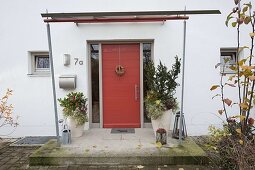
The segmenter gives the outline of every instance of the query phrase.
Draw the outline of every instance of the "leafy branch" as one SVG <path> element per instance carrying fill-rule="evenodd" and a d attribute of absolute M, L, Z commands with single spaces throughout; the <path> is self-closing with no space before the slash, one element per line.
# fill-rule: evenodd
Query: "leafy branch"
<path fill-rule="evenodd" d="M 228 68 L 234 71 L 234 75 L 229 76 L 228 82 L 224 84 L 223 79 L 224 76 L 228 76 L 224 72 L 225 66 L 228 61 L 224 61 L 223 68 L 223 72 L 220 79 L 220 85 L 215 85 L 211 87 L 211 90 L 214 90 L 220 87 L 220 94 L 215 95 L 221 96 L 221 100 L 223 109 L 218 111 L 220 115 L 225 114 L 226 121 L 229 123 L 228 121 L 230 118 L 227 110 L 227 106 L 232 106 L 232 100 L 224 97 L 225 93 L 224 89 L 226 85 L 230 86 L 235 88 L 236 86 L 238 93 L 238 103 L 233 104 L 238 104 L 239 112 L 240 123 L 241 123 L 240 129 L 243 134 L 247 131 L 248 125 L 247 125 L 250 115 L 251 110 L 254 106 L 255 102 L 254 98 L 255 78 L 255 67 L 252 62 L 254 57 L 253 55 L 254 49 L 255 23 L 255 11 L 252 11 L 252 2 L 241 4 L 241 0 L 234 0 L 235 6 L 232 10 L 227 17 L 225 22 L 226 26 L 229 26 L 229 22 L 231 22 L 232 27 L 236 28 L 237 38 L 237 50 L 235 58 L 235 64 Z M 249 35 L 251 39 L 250 47 L 245 46 L 241 46 L 241 38 L 240 40 L 241 32 L 241 28 L 246 25 L 251 26 L 252 31 Z M 241 56 L 242 52 L 247 49 L 249 50 L 249 56 L 242 59 Z"/>
<path fill-rule="evenodd" d="M 13 110 L 14 108 L 12 104 L 8 104 L 8 100 L 9 98 L 13 93 L 13 91 L 9 89 L 8 88 L 5 94 L 0 100 L 0 127 L 2 127 L 8 125 L 15 127 L 18 125 L 17 121 L 18 117 L 15 119 L 14 120 L 13 114 Z"/>

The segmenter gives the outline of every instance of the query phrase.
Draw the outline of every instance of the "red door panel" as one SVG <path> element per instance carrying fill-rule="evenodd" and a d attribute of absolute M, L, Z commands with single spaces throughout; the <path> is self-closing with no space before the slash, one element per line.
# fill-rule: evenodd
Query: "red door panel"
<path fill-rule="evenodd" d="M 102 44 L 102 72 L 103 78 L 102 82 L 103 86 L 103 128 L 140 128 L 140 95 L 139 91 L 140 85 L 140 44 Z M 115 73 L 115 69 L 117 65 L 122 65 L 125 69 L 125 73 L 123 76 L 119 76 Z"/>

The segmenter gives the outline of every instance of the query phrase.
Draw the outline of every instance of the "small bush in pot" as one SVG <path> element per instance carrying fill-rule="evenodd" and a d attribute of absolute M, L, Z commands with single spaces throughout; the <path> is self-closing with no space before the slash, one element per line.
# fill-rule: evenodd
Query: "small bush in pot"
<path fill-rule="evenodd" d="M 178 105 L 176 97 L 174 96 L 176 92 L 176 87 L 180 85 L 176 82 L 176 80 L 180 71 L 180 67 L 181 65 L 180 60 L 176 55 L 175 60 L 175 62 L 170 70 L 164 65 L 160 62 L 156 69 L 153 62 L 152 61 L 148 62 L 145 66 L 145 74 L 144 74 L 146 87 L 145 106 L 148 113 L 147 117 L 154 119 L 155 119 L 161 116 L 163 114 L 158 110 L 162 108 L 162 111 L 171 110 L 176 110 L 178 107 Z M 159 103 L 161 104 L 156 104 Z M 154 113 L 151 112 L 153 111 Z"/>
<path fill-rule="evenodd" d="M 176 88 L 179 84 L 176 81 L 180 72 L 180 59 L 177 58 L 179 57 L 175 57 L 175 62 L 170 70 L 164 65 L 160 62 L 161 63 L 157 66 L 156 73 L 156 80 L 155 85 L 156 83 L 156 89 L 158 97 L 162 101 L 165 106 L 166 111 L 167 110 L 171 110 L 169 109 L 175 110 L 178 108 L 178 104 L 175 96 L 174 96 L 176 92 Z"/>
<path fill-rule="evenodd" d="M 156 135 L 156 143 L 160 142 L 162 145 L 168 144 L 167 143 L 167 133 L 165 129 L 163 128 L 159 128 L 158 130 L 157 128 Z"/>
<path fill-rule="evenodd" d="M 145 67 L 144 78 L 144 82 L 146 89 L 145 94 L 146 92 L 145 101 L 145 107 L 148 118 L 151 118 L 152 124 L 154 131 L 155 136 L 157 128 L 164 128 L 167 132 L 170 130 L 171 114 L 173 111 L 177 110 L 178 106 L 177 100 L 175 96 L 176 91 L 176 87 L 179 85 L 176 81 L 180 72 L 180 67 L 181 65 L 179 57 L 175 57 L 175 62 L 170 70 L 166 66 L 161 63 L 156 67 L 152 61 L 146 63 Z"/>
<path fill-rule="evenodd" d="M 67 95 L 67 96 L 61 99 L 62 98 L 58 99 L 58 100 L 60 104 L 63 108 L 63 116 L 66 118 L 71 118 L 75 120 L 76 126 L 78 126 L 82 125 L 86 122 L 88 121 L 87 112 L 87 99 L 82 92 L 72 92 L 68 94 Z"/>

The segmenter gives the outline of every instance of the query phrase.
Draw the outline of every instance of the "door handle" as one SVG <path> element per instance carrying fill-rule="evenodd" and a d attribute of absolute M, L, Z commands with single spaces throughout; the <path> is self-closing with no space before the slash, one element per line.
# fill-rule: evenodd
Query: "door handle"
<path fill-rule="evenodd" d="M 139 98 L 139 87 L 136 83 L 135 85 L 135 100 L 136 102 Z"/>

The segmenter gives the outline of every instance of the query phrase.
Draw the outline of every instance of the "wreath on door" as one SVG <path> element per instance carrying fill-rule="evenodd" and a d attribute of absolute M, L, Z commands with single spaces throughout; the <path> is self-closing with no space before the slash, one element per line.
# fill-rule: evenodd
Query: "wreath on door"
<path fill-rule="evenodd" d="M 117 65 L 115 69 L 116 74 L 119 76 L 123 76 L 125 73 L 125 68 L 123 66 L 119 65 Z"/>

